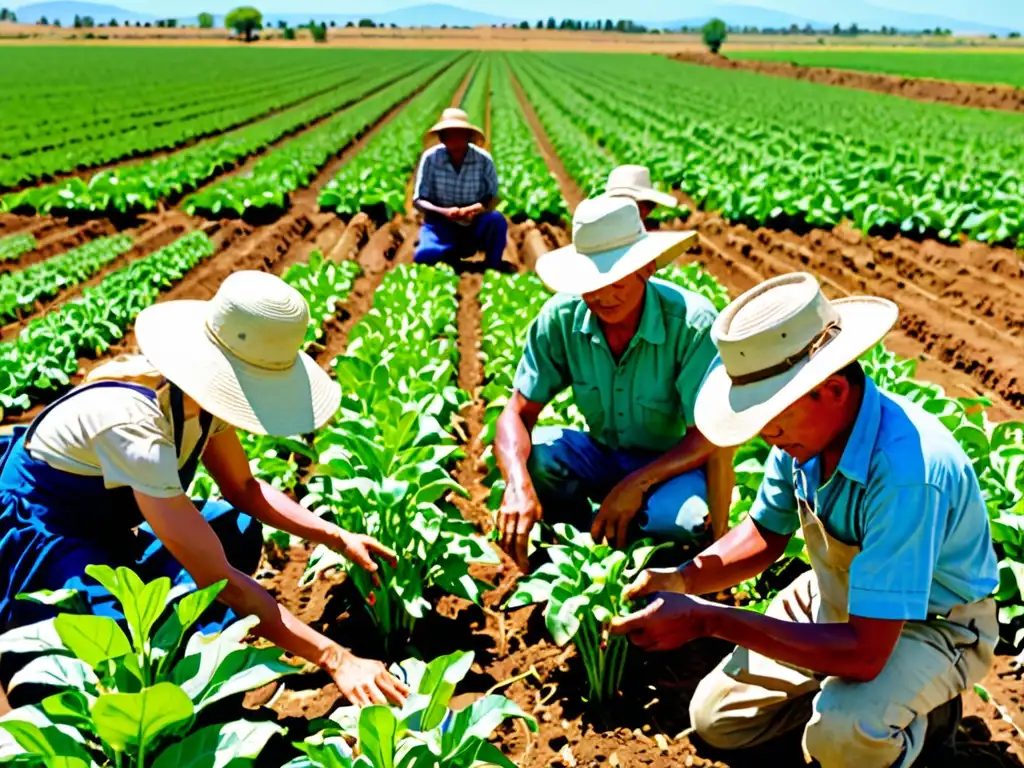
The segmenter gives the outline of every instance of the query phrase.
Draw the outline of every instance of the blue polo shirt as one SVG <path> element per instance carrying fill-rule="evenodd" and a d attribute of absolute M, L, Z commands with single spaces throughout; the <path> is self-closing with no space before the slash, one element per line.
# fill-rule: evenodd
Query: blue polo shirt
<path fill-rule="evenodd" d="M 796 490 L 793 481 L 794 458 L 774 447 L 771 451 L 760 490 L 750 513 L 759 524 L 778 534 L 791 534 L 800 528 L 795 493 L 810 502 L 830 535 L 862 549 L 851 565 L 848 613 L 875 619 L 922 620 L 933 614 L 944 615 L 955 606 L 988 598 L 998 585 L 998 569 L 985 502 L 971 462 L 949 430 L 938 419 L 907 399 L 881 391 L 869 378 L 856 422 L 833 477 L 822 486 L 819 456 L 797 467 L 807 478 Z"/>

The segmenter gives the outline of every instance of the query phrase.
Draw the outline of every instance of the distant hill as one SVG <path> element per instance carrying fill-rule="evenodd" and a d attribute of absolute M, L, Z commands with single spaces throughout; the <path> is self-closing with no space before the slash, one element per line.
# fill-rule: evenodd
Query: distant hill
<path fill-rule="evenodd" d="M 700 27 L 713 17 L 720 18 L 731 26 L 753 26 L 759 28 L 789 28 L 793 23 L 802 28 L 810 22 L 816 29 L 832 25 L 810 20 L 804 17 L 784 12 L 754 6 L 738 5 L 724 5 L 711 8 L 707 14 L 690 18 L 645 22 L 646 26 L 656 26 L 672 30 L 684 27 Z"/>
<path fill-rule="evenodd" d="M 141 13 L 124 9 L 113 5 L 70 1 L 66 2 L 43 2 L 22 6 L 14 10 L 22 23 L 34 23 L 44 16 L 51 24 L 59 19 L 62 25 L 68 26 L 73 23 L 75 15 L 92 17 L 96 23 L 108 23 L 113 17 L 119 24 L 126 21 L 153 22 L 162 17 L 147 13 Z"/>
<path fill-rule="evenodd" d="M 483 26 L 517 23 L 521 20 L 466 9 L 446 4 L 422 4 L 385 12 L 368 11 L 363 13 L 348 14 L 270 13 L 265 16 L 265 23 L 274 25 L 280 20 L 292 25 L 306 24 L 310 19 L 342 25 L 350 21 L 356 24 L 360 19 L 369 18 L 376 24 L 395 24 L 400 27 Z"/>

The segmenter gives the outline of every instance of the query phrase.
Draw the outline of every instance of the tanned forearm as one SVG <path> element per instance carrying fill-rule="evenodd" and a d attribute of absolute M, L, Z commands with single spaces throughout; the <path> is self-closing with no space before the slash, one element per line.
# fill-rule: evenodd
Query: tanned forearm
<path fill-rule="evenodd" d="M 439 206 L 423 198 L 416 198 L 413 203 L 414 207 L 425 213 L 434 213 L 443 216 L 447 215 L 448 208 Z"/>
<path fill-rule="evenodd" d="M 716 594 L 762 573 L 783 554 L 791 536 L 776 534 L 760 527 L 749 517 L 680 569 L 686 586 L 685 592 L 692 595 Z"/>
<path fill-rule="evenodd" d="M 729 516 L 735 484 L 735 472 L 733 463 L 735 448 L 718 448 L 709 457 L 706 466 L 706 475 L 708 494 L 708 506 L 714 540 L 719 540 L 729 531 Z"/>
<path fill-rule="evenodd" d="M 339 536 L 341 528 L 319 517 L 295 502 L 285 494 L 262 481 L 251 478 L 238 493 L 232 494 L 225 492 L 225 499 L 237 508 L 243 510 L 259 521 L 273 528 L 293 535 L 302 539 L 334 548 L 340 547 Z"/>
<path fill-rule="evenodd" d="M 497 420 L 494 448 L 496 458 L 507 485 L 525 488 L 532 488 L 532 483 L 527 468 L 527 464 L 532 448 L 531 432 L 536 422 L 540 404 L 532 404 L 516 391 Z"/>

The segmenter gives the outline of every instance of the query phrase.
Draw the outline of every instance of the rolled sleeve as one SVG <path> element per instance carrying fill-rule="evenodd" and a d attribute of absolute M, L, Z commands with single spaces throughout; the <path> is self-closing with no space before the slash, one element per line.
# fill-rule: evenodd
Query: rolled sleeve
<path fill-rule="evenodd" d="M 174 445 L 164 432 L 151 425 L 131 423 L 113 426 L 104 430 L 93 437 L 91 444 L 101 469 L 106 488 L 127 487 L 156 498 L 170 498 L 184 493 L 178 474 L 177 458 Z"/>
<path fill-rule="evenodd" d="M 568 370 L 564 335 L 558 321 L 557 312 L 554 304 L 548 303 L 529 328 L 523 354 L 514 377 L 514 388 L 528 400 L 545 404 L 570 384 Z"/>
<path fill-rule="evenodd" d="M 850 614 L 868 618 L 898 620 L 924 620 L 927 616 L 932 583 L 948 515 L 949 506 L 942 491 L 929 483 L 900 486 L 888 486 L 868 491 L 864 504 L 863 540 L 860 554 L 854 559 L 851 567 L 849 608 Z"/>
<path fill-rule="evenodd" d="M 748 515 L 762 526 L 772 532 L 782 535 L 792 534 L 800 528 L 800 520 L 792 480 L 792 458 L 777 448 L 773 448 L 765 464 L 764 475 L 756 497 Z"/>

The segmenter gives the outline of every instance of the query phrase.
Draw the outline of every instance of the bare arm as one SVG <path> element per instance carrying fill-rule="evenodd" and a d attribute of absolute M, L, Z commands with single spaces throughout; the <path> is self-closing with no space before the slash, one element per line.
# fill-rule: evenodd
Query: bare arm
<path fill-rule="evenodd" d="M 515 390 L 498 420 L 494 448 L 497 461 L 506 483 L 506 488 L 499 513 L 498 526 L 501 548 L 515 560 L 520 569 L 525 572 L 528 566 L 528 544 L 530 531 L 542 515 L 542 509 L 527 468 L 527 464 L 532 448 L 531 433 L 545 404 L 527 400 L 519 391 Z"/>
<path fill-rule="evenodd" d="M 734 462 L 735 448 L 717 448 L 708 459 L 706 469 L 709 513 L 714 540 L 718 541 L 729 532 L 729 516 L 735 484 L 735 475 Z"/>
<path fill-rule="evenodd" d="M 241 616 L 256 616 L 259 620 L 255 632 L 280 648 L 317 665 L 329 673 L 347 698 L 357 704 L 384 703 L 386 698 L 400 703 L 407 691 L 400 682 L 390 677 L 382 664 L 361 659 L 300 621 L 278 603 L 251 577 L 239 571 L 228 562 L 220 539 L 185 494 L 169 498 L 157 498 L 135 491 L 135 496 L 141 512 L 157 537 L 201 588 L 222 580 L 227 582 L 218 599 Z"/>

